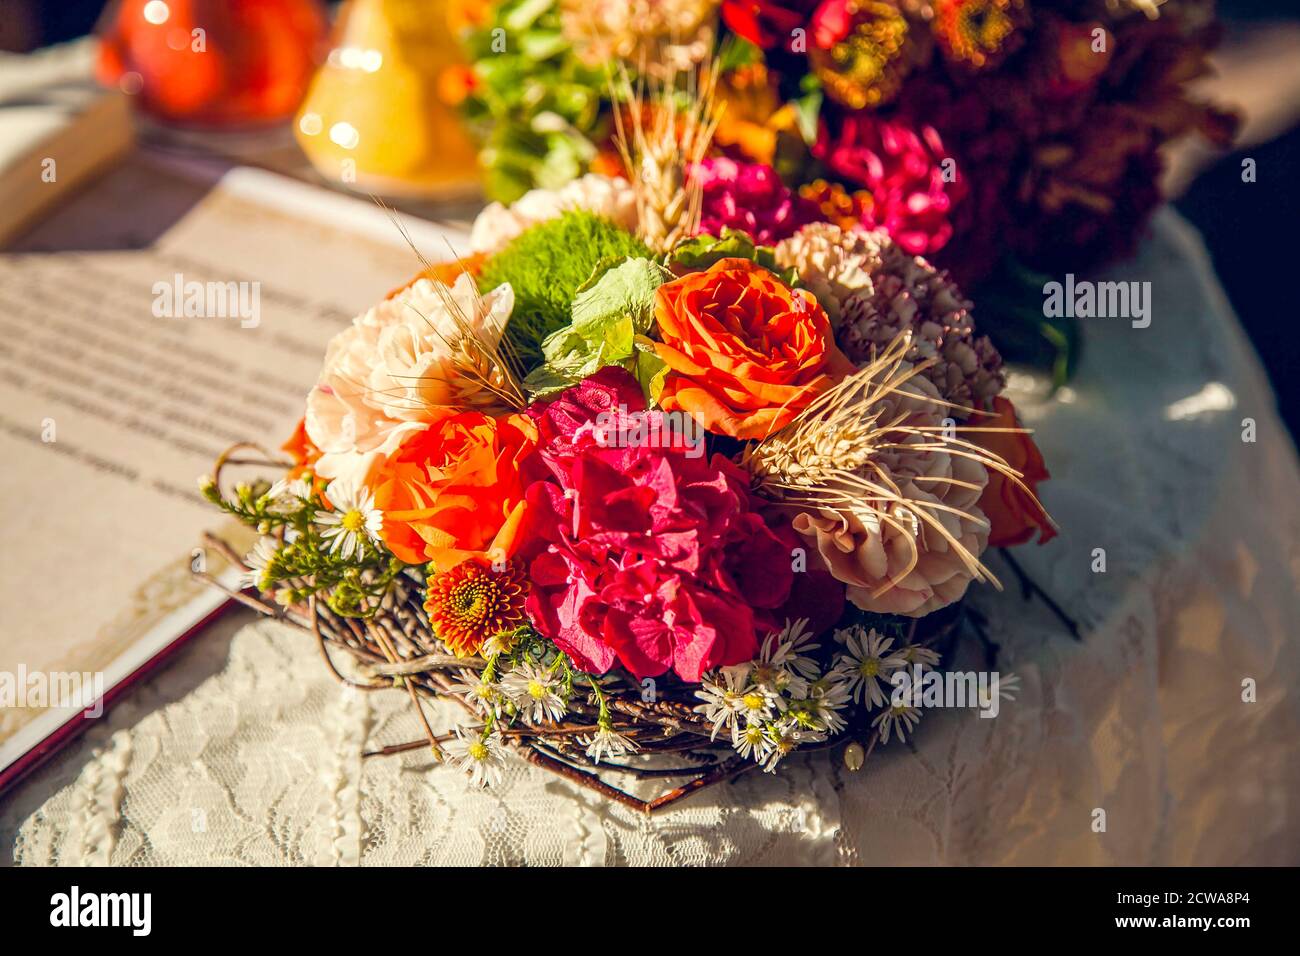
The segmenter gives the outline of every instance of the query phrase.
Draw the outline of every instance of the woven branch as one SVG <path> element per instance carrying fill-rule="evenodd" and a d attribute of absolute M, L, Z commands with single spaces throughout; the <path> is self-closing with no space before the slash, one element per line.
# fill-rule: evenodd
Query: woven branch
<path fill-rule="evenodd" d="M 570 719 L 563 723 L 535 724 L 520 717 L 500 732 L 507 745 L 529 763 L 612 800 L 647 814 L 660 810 L 706 788 L 729 781 L 759 765 L 736 755 L 726 739 L 712 740 L 713 726 L 693 709 L 693 687 L 663 679 L 655 701 L 642 700 L 640 686 L 627 680 L 608 681 L 603 688 L 616 731 L 635 742 L 640 750 L 633 759 L 674 755 L 674 767 L 623 763 L 593 764 L 575 738 L 596 730 L 597 707 L 576 696 L 569 703 Z M 425 738 L 364 752 L 365 757 L 394 755 L 428 748 L 437 758 L 450 735 L 435 735 L 424 713 L 423 700 L 452 699 L 478 720 L 480 716 L 466 696 L 454 690 L 457 670 L 481 670 L 486 662 L 476 657 L 459 658 L 449 655 L 433 635 L 422 606 L 421 589 L 414 580 L 402 580 L 372 619 L 343 618 L 315 600 L 306 608 L 283 609 L 266 596 L 229 590 L 205 574 L 196 575 L 246 606 L 313 635 L 330 673 L 343 685 L 360 690 L 406 689 L 425 729 Z M 934 615 L 915 624 L 911 638 L 930 647 L 949 646 L 959 632 L 960 612 Z M 689 779 L 648 800 L 635 796 L 606 779 L 624 774 L 640 779 Z M 844 745 L 873 733 L 864 719 L 827 741 L 798 748 L 809 751 Z M 240 566 L 235 550 L 210 533 L 204 540 Z M 335 661 L 341 652 L 352 660 L 357 677 L 348 676 Z"/>

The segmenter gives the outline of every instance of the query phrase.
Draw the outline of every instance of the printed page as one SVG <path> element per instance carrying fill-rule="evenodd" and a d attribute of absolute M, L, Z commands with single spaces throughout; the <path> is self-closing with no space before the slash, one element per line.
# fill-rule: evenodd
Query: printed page
<path fill-rule="evenodd" d="M 390 214 L 366 200 L 332 194 L 264 172 L 238 168 L 220 179 L 209 169 L 138 155 L 25 236 L 0 261 L 0 492 L 6 531 L 0 553 L 0 771 L 217 606 L 223 596 L 189 576 L 196 557 L 214 574 L 223 569 L 217 553 L 194 554 L 204 530 L 220 528 L 224 520 L 197 493 L 197 480 L 228 445 L 247 440 L 276 451 L 299 420 L 330 336 L 421 268 Z M 468 245 L 464 234 L 412 220 L 404 224 L 415 245 L 430 259 L 444 258 Z"/>

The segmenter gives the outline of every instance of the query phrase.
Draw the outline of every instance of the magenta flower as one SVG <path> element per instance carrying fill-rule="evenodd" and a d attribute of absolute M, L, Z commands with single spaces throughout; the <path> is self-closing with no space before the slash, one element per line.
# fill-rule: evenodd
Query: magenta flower
<path fill-rule="evenodd" d="M 703 194 L 701 232 L 719 236 L 724 228 L 744 230 L 759 244 L 772 244 L 790 236 L 803 225 L 819 218 L 816 205 L 792 193 L 769 165 L 741 162 L 724 157 L 708 158 L 691 167 L 690 175 L 701 184 Z"/>
<path fill-rule="evenodd" d="M 927 125 L 914 127 L 899 119 L 885 120 L 867 111 L 846 114 L 832 134 L 824 122 L 812 152 L 834 175 L 851 185 L 867 189 L 873 201 L 862 213 L 862 224 L 868 228 L 884 228 L 898 245 L 914 255 L 930 255 L 945 246 L 954 233 L 949 214 L 966 193 L 966 185 L 954 163 L 950 167 L 952 173 L 945 182 L 944 161 L 949 159 L 937 131 Z"/>
<path fill-rule="evenodd" d="M 617 662 L 640 679 L 671 671 L 694 683 L 706 670 L 753 659 L 761 636 L 776 625 L 771 611 L 787 602 L 793 582 L 789 548 L 754 509 L 745 474 L 725 456 L 713 455 L 670 430 L 663 413 L 646 411 L 634 379 L 621 368 L 608 367 L 535 411 L 544 437 L 539 454 L 552 475 L 528 488 L 531 533 L 536 537 L 529 570 L 533 586 L 527 607 L 536 627 L 584 670 L 603 674 Z"/>

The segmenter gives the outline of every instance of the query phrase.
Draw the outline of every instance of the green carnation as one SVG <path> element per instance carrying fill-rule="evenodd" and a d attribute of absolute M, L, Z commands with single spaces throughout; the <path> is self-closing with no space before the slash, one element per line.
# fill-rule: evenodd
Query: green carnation
<path fill-rule="evenodd" d="M 571 324 L 574 299 L 599 266 L 628 258 L 649 258 L 654 254 L 641 240 L 612 223 L 584 210 L 573 210 L 529 229 L 485 262 L 479 277 L 479 288 L 486 292 L 505 282 L 512 286 L 516 304 L 506 330 L 506 336 L 527 369 L 543 361 L 541 343 L 552 333 Z"/>

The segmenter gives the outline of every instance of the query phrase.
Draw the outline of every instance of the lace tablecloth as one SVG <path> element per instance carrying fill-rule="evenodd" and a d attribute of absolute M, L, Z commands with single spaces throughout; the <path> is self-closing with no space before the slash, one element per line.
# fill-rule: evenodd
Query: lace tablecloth
<path fill-rule="evenodd" d="M 420 736 L 405 694 L 344 692 L 327 676 L 306 636 L 240 612 L 199 637 L 166 671 L 136 690 L 87 736 L 8 796 L 0 812 L 0 860 L 29 864 L 473 864 L 1066 863 L 1093 864 L 1300 864 L 1300 666 L 1296 635 L 1300 573 L 1300 485 L 1294 448 L 1274 413 L 1272 394 L 1193 233 L 1166 211 L 1138 259 L 1110 277 L 1151 281 L 1154 321 L 1144 330 L 1118 319 L 1084 320 L 1087 351 L 1071 388 L 1025 410 L 1054 474 L 1044 496 L 1065 532 L 1049 546 L 1021 548 L 1022 562 L 1085 627 L 1085 643 L 1074 643 L 1040 603 L 1024 603 L 998 559 L 1009 590 L 976 595 L 1001 649 L 999 669 L 1021 675 L 1021 693 L 992 720 L 967 711 L 929 711 L 911 748 L 890 745 L 852 774 L 830 753 L 792 758 L 774 775 L 752 772 L 650 819 L 512 759 L 502 786 L 482 792 L 420 753 L 362 761 L 362 749 Z M 1096 548 L 1105 550 L 1106 572 L 1092 571 Z M 1255 442 L 1243 441 L 1243 419 L 1254 419 Z M 1247 678 L 1256 686 L 1255 702 L 1242 701 Z"/>

